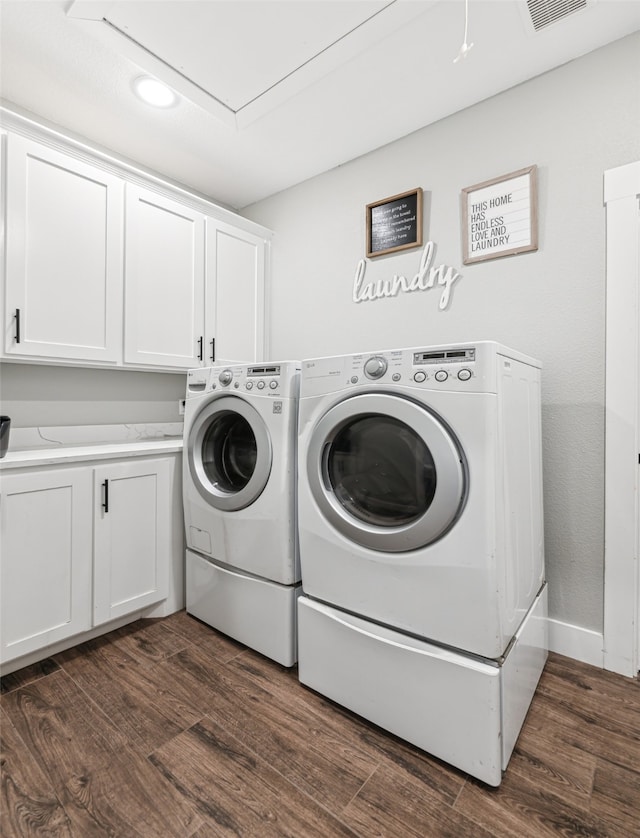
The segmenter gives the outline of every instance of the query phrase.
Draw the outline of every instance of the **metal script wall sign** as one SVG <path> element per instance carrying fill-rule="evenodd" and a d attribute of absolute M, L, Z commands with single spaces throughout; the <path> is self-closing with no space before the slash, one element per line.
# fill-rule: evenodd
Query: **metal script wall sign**
<path fill-rule="evenodd" d="M 358 263 L 355 274 L 353 286 L 353 302 L 358 303 L 388 297 L 394 297 L 401 293 L 408 293 L 416 291 L 426 291 L 435 287 L 442 288 L 439 304 L 440 311 L 446 309 L 451 299 L 451 291 L 454 284 L 461 276 L 454 268 L 443 264 L 431 267 L 435 252 L 435 244 L 430 240 L 425 246 L 421 257 L 419 271 L 411 278 L 396 274 L 388 279 L 381 279 L 365 282 L 366 262 L 362 258 Z"/>

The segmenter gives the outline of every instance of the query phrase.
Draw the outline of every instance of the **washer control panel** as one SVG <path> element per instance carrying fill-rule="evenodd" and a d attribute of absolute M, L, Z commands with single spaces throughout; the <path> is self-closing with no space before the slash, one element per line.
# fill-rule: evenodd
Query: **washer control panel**
<path fill-rule="evenodd" d="M 299 391 L 300 365 L 298 361 L 285 361 L 280 363 L 262 364 L 229 364 L 224 366 L 194 369 L 187 372 L 187 398 L 206 393 L 234 392 L 239 395 L 248 394 L 285 398 L 296 397 Z"/>

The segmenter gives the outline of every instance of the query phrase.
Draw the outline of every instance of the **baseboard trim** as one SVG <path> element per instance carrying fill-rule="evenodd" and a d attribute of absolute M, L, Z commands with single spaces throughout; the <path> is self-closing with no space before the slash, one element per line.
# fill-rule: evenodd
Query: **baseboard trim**
<path fill-rule="evenodd" d="M 41 661 L 59 653 L 122 627 L 139 619 L 159 616 L 156 612 L 162 604 L 142 609 L 91 629 L 29 653 L 0 665 L 0 676 L 3 677 L 13 672 Z M 160 616 L 167 616 L 175 611 L 181 610 L 185 605 L 182 605 Z"/>
<path fill-rule="evenodd" d="M 549 618 L 548 622 L 549 634 L 549 650 L 560 654 L 600 668 L 604 668 L 604 641 L 602 633 Z"/>

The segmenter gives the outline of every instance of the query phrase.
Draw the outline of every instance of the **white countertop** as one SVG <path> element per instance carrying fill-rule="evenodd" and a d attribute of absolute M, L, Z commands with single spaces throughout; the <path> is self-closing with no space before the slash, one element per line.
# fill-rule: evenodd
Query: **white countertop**
<path fill-rule="evenodd" d="M 49 428 L 37 428 L 11 429 L 9 448 L 4 458 L 0 459 L 0 471 L 30 467 L 145 456 L 182 452 L 182 423 L 150 423 L 142 425 L 72 426 Z"/>

